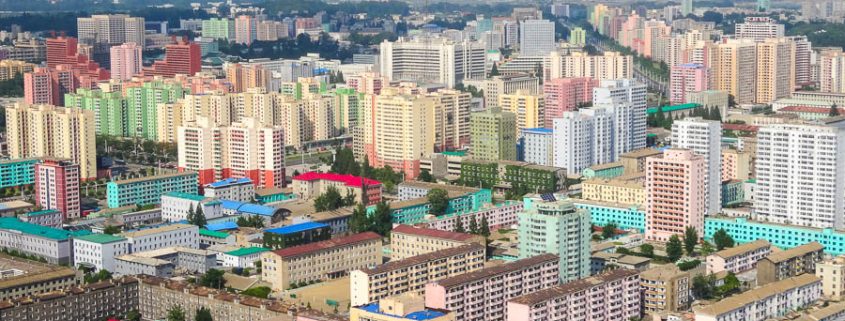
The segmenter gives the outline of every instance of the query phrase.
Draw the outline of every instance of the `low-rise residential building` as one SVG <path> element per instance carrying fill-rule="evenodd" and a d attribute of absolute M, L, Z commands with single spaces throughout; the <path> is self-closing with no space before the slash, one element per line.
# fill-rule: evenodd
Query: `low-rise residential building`
<path fill-rule="evenodd" d="M 639 271 L 645 271 L 649 266 L 651 259 L 633 255 L 627 255 L 619 253 L 611 253 L 600 251 L 599 252 L 593 253 L 590 259 L 590 274 L 594 275 L 602 272 L 609 268 L 618 268 L 629 269 Z"/>
<path fill-rule="evenodd" d="M 216 245 L 234 245 L 237 240 L 236 236 L 225 232 L 219 231 L 213 231 L 206 229 L 199 229 L 198 233 L 199 235 L 199 242 L 200 248 L 204 249 Z"/>
<path fill-rule="evenodd" d="M 357 270 L 350 272 L 350 300 L 352 306 L 366 305 L 391 296 L 407 293 L 422 294 L 427 283 L 478 270 L 484 266 L 485 256 L 485 246 L 475 243 L 440 250 L 389 262 L 372 268 Z"/>
<path fill-rule="evenodd" d="M 337 278 L 345 276 L 352 270 L 372 267 L 382 263 L 382 243 L 380 235 L 370 232 L 366 232 L 343 237 L 261 253 L 262 269 L 262 279 L 272 284 L 275 291 L 287 290 L 291 285 Z"/>
<path fill-rule="evenodd" d="M 34 184 L 35 180 L 35 166 L 40 160 L 37 158 L 15 158 L 17 159 L 0 160 L 0 188 L 28 185 Z"/>
<path fill-rule="evenodd" d="M 63 221 L 63 215 L 60 211 L 53 209 L 47 209 L 45 210 L 35 211 L 22 214 L 18 216 L 21 221 L 29 223 L 48 227 L 57 228 L 61 228 Z"/>
<path fill-rule="evenodd" d="M 626 230 L 635 229 L 641 232 L 645 232 L 645 219 L 646 213 L 643 205 L 628 205 L 624 204 L 594 201 L 579 199 L 573 199 L 575 206 L 579 208 L 589 210 L 592 224 L 603 226 L 611 222 L 615 223 L 618 229 Z"/>
<path fill-rule="evenodd" d="M 353 306 L 350 310 L 350 316 L 349 321 L 412 321 L 416 320 L 435 321 L 456 321 L 455 316 L 453 312 L 445 310 L 426 308 L 424 304 L 424 297 L 418 294 L 408 293 L 381 299 L 375 302 L 359 306 Z"/>
<path fill-rule="evenodd" d="M 84 233 L 71 232 L 63 230 L 24 222 L 16 218 L 10 217 L 0 217 L 0 247 L 43 258 L 50 264 L 70 264 L 72 259 L 71 240 L 71 236 L 88 234 L 86 230 Z"/>
<path fill-rule="evenodd" d="M 757 264 L 757 285 L 763 285 L 793 277 L 802 274 L 814 274 L 816 270 L 816 264 L 822 260 L 824 255 L 824 248 L 819 242 L 812 242 L 790 249 L 773 253 L 762 259 Z"/>
<path fill-rule="evenodd" d="M 845 272 L 845 256 L 840 256 L 819 262 L 816 265 L 815 275 L 822 280 L 822 292 L 824 296 L 833 300 L 840 300 L 845 299 Z"/>
<path fill-rule="evenodd" d="M 670 264 L 643 271 L 640 275 L 641 281 L 641 288 L 643 295 L 643 308 L 644 312 L 653 312 L 657 313 L 670 312 L 677 312 L 685 310 L 690 307 L 692 300 L 692 277 L 690 273 L 685 271 L 681 271 L 676 265 Z"/>
<path fill-rule="evenodd" d="M 180 192 L 171 192 L 161 195 L 161 216 L 163 221 L 172 222 L 186 221 L 190 213 L 194 214 L 201 213 L 208 219 L 218 218 L 223 216 L 222 205 L 221 201 L 200 195 Z"/>
<path fill-rule="evenodd" d="M 115 258 L 130 253 L 130 243 L 125 237 L 106 234 L 90 234 L 92 235 L 79 236 L 73 238 L 73 249 L 74 253 L 73 260 L 73 265 L 78 266 L 82 265 L 93 269 L 97 271 L 104 269 L 111 272 L 115 272 Z"/>
<path fill-rule="evenodd" d="M 265 230 L 263 239 L 264 243 L 264 247 L 272 249 L 280 249 L 315 242 L 331 239 L 331 227 L 326 224 L 314 222 L 305 222 L 296 224 Z"/>
<path fill-rule="evenodd" d="M 475 188 L 456 185 L 452 185 L 414 181 L 407 181 L 399 184 L 398 187 L 398 196 L 400 201 L 404 201 L 422 198 L 425 198 L 430 190 L 437 189 L 442 189 L 454 195 L 472 194 L 480 190 Z"/>
<path fill-rule="evenodd" d="M 644 182 L 635 180 L 610 179 L 595 178 L 581 182 L 582 199 L 586 200 L 613 203 L 628 204 L 638 206 L 643 206 L 646 201 L 646 194 Z"/>
<path fill-rule="evenodd" d="M 816 241 L 823 245 L 827 254 L 836 255 L 845 254 L 845 231 L 829 228 L 817 228 L 802 226 L 781 224 L 754 220 L 744 217 L 709 216 L 705 220 L 704 238 L 710 241 L 717 231 L 724 229 L 734 240 L 738 244 L 752 242 L 761 239 L 768 240 L 772 245 L 782 249 L 788 249 L 800 245 Z"/>
<path fill-rule="evenodd" d="M 53 292 L 72 286 L 77 285 L 82 281 L 82 273 L 67 267 L 59 267 L 16 258 L 4 255 L 0 255 L 0 260 L 4 269 L 4 275 L 0 280 L 0 301 L 11 300 L 23 297 Z"/>
<path fill-rule="evenodd" d="M 619 160 L 623 165 L 625 174 L 644 173 L 646 168 L 646 158 L 661 155 L 662 151 L 652 148 L 642 148 L 619 155 Z"/>
<path fill-rule="evenodd" d="M 132 253 L 161 249 L 161 248 L 177 246 L 191 248 L 195 249 L 199 248 L 199 229 L 196 225 L 182 224 L 171 224 L 162 226 L 131 231 L 123 233 L 122 236 L 128 239 L 130 243 L 130 249 Z"/>
<path fill-rule="evenodd" d="M 511 299 L 507 303 L 507 321 L 557 321 L 580 320 L 628 320 L 641 317 L 640 290 L 640 283 L 639 272 L 634 270 L 618 269 L 591 277 L 551 287 Z"/>
<path fill-rule="evenodd" d="M 165 174 L 125 180 L 113 181 L 107 183 L 107 200 L 109 208 L 115 208 L 130 205 L 141 205 L 158 204 L 161 200 L 161 195 L 170 192 L 180 192 L 192 194 L 196 194 L 198 189 L 198 177 L 196 172 L 182 172 L 180 173 Z"/>
<path fill-rule="evenodd" d="M 616 177 L 620 176 L 624 174 L 624 164 L 621 162 L 612 162 L 610 163 L 606 163 L 593 165 L 586 168 L 581 172 L 582 177 L 586 179 L 612 179 Z"/>
<path fill-rule="evenodd" d="M 737 320 L 762 321 L 782 317 L 788 312 L 806 307 L 814 303 L 821 297 L 822 289 L 822 280 L 813 275 L 805 274 L 799 276 L 771 283 L 743 293 L 732 296 L 709 305 L 694 308 L 695 321 L 724 321 Z"/>
<path fill-rule="evenodd" d="M 501 203 L 491 203 L 483 205 L 480 210 L 464 213 L 456 213 L 455 215 L 438 217 L 432 216 L 427 217 L 426 221 L 422 223 L 426 228 L 448 231 L 454 231 L 458 220 L 461 220 L 462 226 L 466 227 L 470 226 L 470 221 L 473 220 L 480 223 L 486 217 L 490 230 L 493 231 L 503 228 L 510 228 L 518 223 L 518 213 L 523 210 L 523 203 L 518 201 L 506 201 Z"/>
<path fill-rule="evenodd" d="M 118 257 L 116 267 L 116 273 L 126 275 L 143 274 L 141 273 L 133 273 L 137 269 L 152 270 L 155 268 L 168 269 L 167 265 L 160 261 L 171 262 L 171 269 L 178 270 L 178 272 L 191 274 L 196 273 L 204 273 L 211 269 L 216 268 L 217 264 L 217 252 L 177 246 L 176 246 L 140 252 L 135 252 L 131 254 Z M 152 275 L 163 276 L 160 274 L 149 274 Z"/>
<path fill-rule="evenodd" d="M 378 181 L 358 176 L 329 173 L 310 172 L 293 177 L 292 182 L 293 193 L 298 197 L 304 199 L 316 198 L 326 192 L 330 187 L 334 188 L 344 197 L 350 193 L 354 194 L 356 202 L 364 199 L 368 200 L 365 205 L 373 205 L 381 201 L 382 184 Z"/>
<path fill-rule="evenodd" d="M 222 253 L 219 255 L 222 259 L 223 265 L 225 267 L 254 268 L 255 268 L 255 262 L 260 260 L 260 254 L 269 251 L 269 249 L 258 247 L 249 247 L 245 248 L 240 248 L 236 250 Z"/>
<path fill-rule="evenodd" d="M 531 192 L 550 193 L 563 190 L 565 186 L 566 176 L 566 169 L 552 166 L 546 166 L 508 160 L 488 161 L 477 159 L 463 159 L 461 164 L 460 179 L 468 186 L 480 186 L 502 190 L 507 190 L 517 186 Z"/>
<path fill-rule="evenodd" d="M 540 255 L 494 266 L 429 283 L 425 286 L 425 307 L 447 310 L 454 312 L 457 320 L 471 320 L 504 321 L 508 315 L 507 302 L 513 298 L 551 287 L 559 283 L 558 256 L 551 254 Z"/>
<path fill-rule="evenodd" d="M 222 180 L 207 184 L 203 186 L 203 195 L 207 197 L 221 199 L 243 202 L 251 202 L 255 197 L 255 186 L 250 178 L 227 178 Z"/>
<path fill-rule="evenodd" d="M 221 204 L 224 216 L 257 216 L 262 218 L 266 227 L 279 222 L 283 219 L 283 210 L 278 208 L 263 205 L 227 200 L 222 200 Z"/>
<path fill-rule="evenodd" d="M 829 305 L 815 310 L 808 310 L 802 311 L 803 315 L 795 321 L 834 321 L 841 320 L 845 319 L 845 302 L 838 302 L 836 303 L 829 303 Z"/>
<path fill-rule="evenodd" d="M 444 216 L 454 215 L 457 213 L 463 213 L 476 211 L 484 205 L 492 202 L 492 191 L 488 189 L 462 188 L 443 188 L 447 191 L 448 203 Z M 428 201 L 427 197 L 419 197 L 421 198 L 397 201 L 389 203 L 391 211 L 391 218 L 392 222 L 400 224 L 418 224 L 423 222 L 430 216 L 431 205 Z M 368 212 L 375 210 L 375 206 L 368 206 Z"/>
<path fill-rule="evenodd" d="M 24 300 L 10 301 L 0 301 L 0 319 L 7 321 L 54 320 L 105 320 L 117 316 L 125 316 L 129 311 L 137 309 L 139 300 L 138 281 L 130 277 L 103 281 L 96 283 L 77 286 L 71 286 L 46 293 L 32 296 Z"/>
<path fill-rule="evenodd" d="M 169 278 L 174 276 L 175 267 L 174 263 L 166 260 L 132 255 L 132 253 L 115 258 L 115 274 L 120 275 L 146 275 Z"/>
<path fill-rule="evenodd" d="M 771 253 L 771 244 L 765 240 L 758 240 L 753 242 L 742 244 L 716 252 L 707 256 L 706 260 L 707 268 L 707 273 L 711 274 L 725 271 L 733 273 L 738 273 L 750 270 L 756 267 L 757 263 L 762 259 Z"/>
<path fill-rule="evenodd" d="M 391 242 L 390 247 L 392 260 L 401 260 L 428 253 L 475 243 L 480 244 L 485 244 L 483 236 L 440 230 L 418 227 L 400 224 L 395 227 L 391 230 Z"/>

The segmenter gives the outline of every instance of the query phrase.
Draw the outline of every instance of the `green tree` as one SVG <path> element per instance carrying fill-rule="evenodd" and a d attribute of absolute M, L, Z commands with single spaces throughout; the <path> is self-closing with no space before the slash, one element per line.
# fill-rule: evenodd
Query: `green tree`
<path fill-rule="evenodd" d="M 138 310 L 135 309 L 128 311 L 125 317 L 126 320 L 129 321 L 140 321 L 142 316 L 141 315 Z"/>
<path fill-rule="evenodd" d="M 713 281 L 715 279 L 712 274 L 708 278 L 702 275 L 694 276 L 692 284 L 692 288 L 693 296 L 698 299 L 709 299 L 713 297 L 714 290 Z"/>
<path fill-rule="evenodd" d="M 195 214 L 194 212 L 193 218 L 188 222 L 191 224 L 195 225 L 199 227 L 203 227 L 207 225 L 207 220 L 204 214 L 202 205 L 200 204 L 197 208 Z M 190 211 L 189 214 L 190 216 Z"/>
<path fill-rule="evenodd" d="M 224 278 L 225 271 L 216 269 L 209 269 L 200 279 L 199 284 L 206 287 L 218 289 L 221 289 L 225 287 L 226 281 Z"/>
<path fill-rule="evenodd" d="M 639 246 L 640 252 L 642 254 L 645 256 L 650 258 L 654 256 L 654 246 L 650 244 L 646 243 L 644 243 Z"/>
<path fill-rule="evenodd" d="M 463 233 L 467 232 L 466 231 L 463 225 L 462 218 L 458 217 L 456 217 L 454 232 Z"/>
<path fill-rule="evenodd" d="M 370 224 L 372 231 L 379 234 L 383 236 L 388 236 L 392 227 L 392 219 L 391 214 L 392 212 L 389 205 L 383 201 L 377 204 L 375 210 L 372 215 L 372 223 Z"/>
<path fill-rule="evenodd" d="M 499 76 L 500 74 L 496 63 L 494 63 L 491 69 L 490 73 L 490 77 Z"/>
<path fill-rule="evenodd" d="M 685 229 L 684 238 L 683 243 L 684 241 L 684 248 L 688 256 L 692 256 L 699 239 L 698 233 L 695 228 L 690 226 Z"/>
<path fill-rule="evenodd" d="M 483 216 L 481 222 L 479 230 L 479 234 L 485 237 L 486 238 L 490 236 L 491 232 L 490 233 L 489 223 L 486 217 L 487 216 Z"/>
<path fill-rule="evenodd" d="M 265 286 L 258 286 L 260 287 L 256 287 L 250 288 L 242 292 L 240 294 L 256 297 L 265 299 L 268 298 L 270 293 L 271 293 L 271 289 L 269 287 Z"/>
<path fill-rule="evenodd" d="M 112 225 L 108 225 L 103 229 L 103 233 L 105 234 L 112 235 L 121 233 L 121 231 L 120 227 Z"/>
<path fill-rule="evenodd" d="M 185 311 L 183 310 L 181 306 L 174 305 L 168 310 L 166 318 L 166 321 L 186 321 Z"/>
<path fill-rule="evenodd" d="M 716 246 L 716 250 L 719 251 L 724 250 L 722 249 L 733 247 L 735 243 L 732 237 L 728 234 L 726 230 L 720 228 L 713 236 L 713 240 Z"/>
<path fill-rule="evenodd" d="M 187 213 L 186 218 L 187 221 L 192 224 L 192 223 L 194 220 L 195 216 L 195 212 L 193 204 L 189 204 L 189 209 Z"/>
<path fill-rule="evenodd" d="M 834 103 L 833 105 L 832 103 L 829 113 L 828 117 L 835 117 L 840 115 L 837 105 Z"/>
<path fill-rule="evenodd" d="M 617 226 L 615 222 L 607 222 L 602 228 L 602 238 L 606 240 L 612 239 L 615 234 L 615 230 L 617 229 Z"/>
<path fill-rule="evenodd" d="M 204 307 L 200 307 L 200 308 L 196 310 L 196 315 L 194 319 L 196 321 L 213 321 L 212 317 L 211 312 L 208 308 Z"/>
<path fill-rule="evenodd" d="M 256 228 L 260 229 L 264 227 L 264 220 L 260 216 L 254 215 L 248 215 L 244 216 L 241 216 L 237 219 L 236 224 L 241 227 L 249 227 Z"/>
<path fill-rule="evenodd" d="M 703 239 L 701 249 L 701 254 L 706 256 L 711 254 L 716 251 L 715 250 L 714 246 L 709 242 Z"/>
<path fill-rule="evenodd" d="M 666 250 L 667 256 L 671 262 L 675 262 L 681 258 L 683 254 L 683 248 L 680 239 L 677 235 L 672 235 L 666 245 Z"/>
<path fill-rule="evenodd" d="M 472 234 L 479 234 L 478 222 L 477 221 L 475 217 L 476 216 L 474 216 L 470 218 L 469 227 L 469 233 Z"/>
<path fill-rule="evenodd" d="M 371 231 L 370 221 L 368 219 L 366 207 L 362 204 L 358 204 L 358 206 L 354 209 L 349 221 L 348 225 L 350 230 L 354 233 L 359 233 L 367 231 Z"/>
<path fill-rule="evenodd" d="M 439 188 L 435 188 L 428 191 L 427 196 L 428 201 L 430 205 L 430 212 L 432 215 L 439 216 L 446 214 L 447 209 L 449 200 L 447 191 Z"/>
<path fill-rule="evenodd" d="M 417 178 L 418 181 L 427 182 L 434 182 L 434 179 L 431 174 L 427 169 L 425 169 L 421 171 Z"/>
<path fill-rule="evenodd" d="M 729 295 L 740 290 L 741 283 L 734 273 L 730 272 L 727 275 L 724 280 L 724 284 L 717 289 L 717 293 L 721 296 Z"/>
<path fill-rule="evenodd" d="M 314 207 L 316 212 L 330 211 L 342 207 L 343 203 L 342 197 L 338 191 L 334 186 L 329 186 L 326 191 L 326 192 L 319 196 L 314 200 Z"/>

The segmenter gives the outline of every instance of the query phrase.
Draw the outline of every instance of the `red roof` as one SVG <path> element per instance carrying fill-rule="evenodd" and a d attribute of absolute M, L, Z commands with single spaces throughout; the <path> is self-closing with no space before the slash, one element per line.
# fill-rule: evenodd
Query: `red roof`
<path fill-rule="evenodd" d="M 722 126 L 724 131 L 725 130 L 734 130 L 750 132 L 757 132 L 759 128 L 759 126 L 749 125 L 745 124 L 741 124 L 723 123 Z"/>
<path fill-rule="evenodd" d="M 815 113 L 819 113 L 826 114 L 830 112 L 830 107 L 822 107 L 800 106 L 786 106 L 778 110 L 781 112 L 796 112 Z M 845 114 L 845 108 L 837 108 L 840 114 Z"/>
<path fill-rule="evenodd" d="M 287 257 L 292 257 L 324 250 L 330 249 L 347 245 L 381 238 L 381 236 L 373 232 L 365 232 L 329 240 L 306 244 L 287 248 L 273 251 L 276 254 L 284 258 Z"/>
<path fill-rule="evenodd" d="M 344 183 L 346 186 L 355 187 L 362 187 L 364 182 L 367 186 L 378 185 L 382 185 L 379 181 L 354 175 L 330 173 L 309 172 L 293 177 L 293 180 L 313 181 L 316 180 L 326 180 L 340 182 Z"/>
<path fill-rule="evenodd" d="M 441 230 L 417 227 L 412 226 L 408 225 L 399 225 L 392 229 L 391 233 L 397 233 L 417 235 L 431 237 L 435 238 L 448 239 L 458 241 L 466 241 L 476 237 L 476 236 L 471 234 L 454 232 Z"/>

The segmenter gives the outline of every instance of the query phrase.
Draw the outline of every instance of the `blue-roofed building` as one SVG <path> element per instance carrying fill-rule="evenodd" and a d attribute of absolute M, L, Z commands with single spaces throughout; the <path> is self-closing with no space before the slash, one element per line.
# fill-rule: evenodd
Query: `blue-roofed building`
<path fill-rule="evenodd" d="M 522 157 L 519 160 L 539 165 L 552 166 L 553 164 L 553 149 L 552 138 L 553 130 L 546 128 L 527 128 L 522 130 L 521 145 L 522 149 L 521 153 Z"/>
<path fill-rule="evenodd" d="M 265 226 L 280 222 L 284 217 L 283 210 L 278 208 L 262 205 L 229 200 L 221 200 L 222 211 L 225 216 L 242 216 L 246 215 L 251 216 L 258 216 L 263 218 L 265 222 Z"/>
<path fill-rule="evenodd" d="M 390 321 L 455 321 L 455 313 L 450 311 L 425 307 L 424 297 L 420 295 L 411 293 L 407 293 L 382 299 L 377 302 L 350 308 L 350 320 L 367 320 Z"/>
<path fill-rule="evenodd" d="M 215 223 L 210 223 L 205 226 L 206 229 L 212 231 L 220 231 L 233 230 L 238 229 L 239 226 L 238 226 L 236 222 L 230 221 L 225 221 L 227 222 Z"/>
<path fill-rule="evenodd" d="M 204 196 L 222 199 L 232 200 L 242 202 L 250 202 L 254 200 L 255 194 L 255 186 L 250 178 L 228 178 L 205 185 L 204 184 L 203 189 Z"/>
<path fill-rule="evenodd" d="M 315 222 L 305 222 L 266 230 L 263 237 L 264 247 L 274 249 L 279 249 L 299 245 L 331 239 L 331 227 L 327 224 Z"/>

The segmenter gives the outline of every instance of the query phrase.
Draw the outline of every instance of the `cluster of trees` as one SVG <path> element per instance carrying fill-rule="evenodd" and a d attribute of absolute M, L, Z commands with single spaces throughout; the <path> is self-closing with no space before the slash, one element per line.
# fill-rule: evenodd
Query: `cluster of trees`
<path fill-rule="evenodd" d="M 460 233 L 466 233 L 484 236 L 486 238 L 490 236 L 491 232 L 489 227 L 489 223 L 486 217 L 487 216 L 483 216 L 481 221 L 477 223 L 476 217 L 472 216 L 469 221 L 468 228 L 465 228 L 463 225 L 462 218 L 458 217 L 456 220 L 454 231 Z"/>
<path fill-rule="evenodd" d="M 19 252 L 19 251 L 15 249 L 11 249 L 4 247 L 0 249 L 0 253 L 19 258 L 35 261 L 45 263 L 47 263 L 46 259 L 42 257 L 35 255 L 31 255 L 23 252 Z"/>
<path fill-rule="evenodd" d="M 95 273 L 85 273 L 84 278 L 83 276 L 84 283 L 88 284 L 95 283 L 102 281 L 108 280 L 112 278 L 112 273 L 102 268 L 99 272 Z"/>
<path fill-rule="evenodd" d="M 354 233 L 358 233 L 370 231 L 383 236 L 388 236 L 392 228 L 391 211 L 390 207 L 386 202 L 382 201 L 376 205 L 374 211 L 368 215 L 367 207 L 361 202 L 354 210 L 350 218 L 349 225 L 349 229 Z"/>
<path fill-rule="evenodd" d="M 271 289 L 268 287 L 264 286 L 260 286 L 258 287 L 253 287 L 241 292 L 240 294 L 246 295 L 259 298 L 266 299 L 268 298 L 270 293 L 271 293 Z"/>
<path fill-rule="evenodd" d="M 169 309 L 165 320 L 168 321 L 187 321 L 186 317 L 186 313 L 182 307 L 177 305 L 174 305 Z M 201 307 L 196 310 L 194 321 L 213 321 L 210 309 L 205 307 Z"/>
<path fill-rule="evenodd" d="M 236 224 L 240 227 L 248 227 L 255 228 L 259 229 L 264 228 L 264 219 L 259 216 L 255 215 L 249 215 L 245 216 L 241 216 L 237 219 Z"/>
<path fill-rule="evenodd" d="M 433 183 L 431 182 L 436 182 L 436 180 L 431 174 L 428 170 L 421 170 L 420 174 L 417 176 L 416 180 L 419 181 L 424 182 L 428 182 Z"/>
<path fill-rule="evenodd" d="M 224 278 L 225 271 L 216 269 L 210 269 L 196 282 L 200 285 L 205 287 L 217 289 L 221 289 L 225 288 L 226 284 L 226 280 Z"/>
<path fill-rule="evenodd" d="M 18 72 L 13 78 L 6 80 L 0 81 L 0 97 L 23 97 L 24 93 L 23 74 Z M 5 116 L 3 116 L 3 124 L 5 128 Z"/>
<path fill-rule="evenodd" d="M 207 220 L 203 212 L 202 204 L 199 204 L 195 211 L 193 204 L 191 204 L 188 211 L 187 216 L 187 220 L 189 224 L 195 225 L 202 228 L 207 224 Z"/>
<path fill-rule="evenodd" d="M 345 60 L 352 57 L 352 51 L 345 47 L 341 47 L 338 41 L 334 40 L 326 33 L 322 33 L 316 41 L 312 40 L 310 36 L 306 34 L 300 34 L 295 38 L 287 38 L 274 41 L 256 41 L 248 45 L 230 42 L 223 39 L 218 40 L 218 45 L 220 52 L 225 54 L 239 57 L 245 59 L 263 58 L 278 59 L 294 59 L 304 56 L 308 53 L 319 53 L 322 58 Z"/>
<path fill-rule="evenodd" d="M 399 36 L 392 32 L 382 32 L 375 35 L 369 35 L 361 34 L 357 32 L 353 32 L 348 36 L 347 40 L 356 45 L 365 46 L 370 46 L 377 45 L 381 43 L 385 40 L 392 41 L 396 41 Z"/>
<path fill-rule="evenodd" d="M 663 106 L 660 106 L 654 114 L 649 114 L 647 118 L 647 123 L 649 127 L 662 127 L 670 130 L 675 120 L 683 119 L 680 114 L 676 115 L 672 118 L 672 113 L 666 114 L 663 110 Z M 716 106 L 705 107 L 704 105 L 693 109 L 689 114 L 688 117 L 700 117 L 706 120 L 716 120 L 721 121 L 722 117 L 720 109 Z"/>
<path fill-rule="evenodd" d="M 693 256 L 694 254 L 695 248 L 700 239 L 697 230 L 693 227 L 687 227 L 684 234 L 683 243 L 677 235 L 672 235 L 666 245 L 666 252 L 668 259 L 672 262 L 677 262 L 683 255 L 685 251 L 688 256 Z"/>
<path fill-rule="evenodd" d="M 342 207 L 354 205 L 356 203 L 355 194 L 348 190 L 345 197 L 341 196 L 338 190 L 333 185 L 327 188 L 326 192 L 315 198 L 314 203 L 315 212 L 331 211 Z"/>
<path fill-rule="evenodd" d="M 845 24 L 819 21 L 815 21 L 811 22 L 800 22 L 793 24 L 786 23 L 787 35 L 806 35 L 809 41 L 812 42 L 813 46 L 826 47 L 838 47 L 845 48 Z"/>
<path fill-rule="evenodd" d="M 121 228 L 118 226 L 112 225 L 108 225 L 104 227 L 103 232 L 105 234 L 112 235 L 121 233 Z"/>
<path fill-rule="evenodd" d="M 445 215 L 448 209 L 449 201 L 448 191 L 439 188 L 435 188 L 428 191 L 427 195 L 427 199 L 430 206 L 429 213 L 436 216 L 440 216 Z"/>
<path fill-rule="evenodd" d="M 371 167 L 367 158 L 364 159 L 363 163 L 358 163 L 355 159 L 352 150 L 347 147 L 336 149 L 334 161 L 326 160 L 331 166 L 330 171 L 334 173 L 356 175 L 376 180 L 381 182 L 385 190 L 389 192 L 394 192 L 397 185 L 402 182 L 403 176 L 395 171 L 389 166 L 378 168 Z"/>
<path fill-rule="evenodd" d="M 162 143 L 149 140 L 143 140 L 132 138 L 117 137 L 100 135 L 96 137 L 97 156 L 107 156 L 112 157 L 132 163 L 155 165 L 159 162 L 175 162 L 177 159 L 177 147 L 175 143 Z"/>
<path fill-rule="evenodd" d="M 369 1 L 328 3 L 316 0 L 293 1 L 279 0 L 264 1 L 263 5 L 267 10 L 269 15 L 282 14 L 288 14 L 292 12 L 309 13 L 315 13 L 320 11 L 324 11 L 331 15 L 340 11 L 352 14 L 359 13 L 366 13 L 371 17 L 384 17 L 392 15 L 406 15 L 411 11 L 408 3 L 397 1 Z"/>
<path fill-rule="evenodd" d="M 734 273 L 729 272 L 724 280 L 724 284 L 720 286 L 716 286 L 716 278 L 714 273 L 707 276 L 699 275 L 693 278 L 692 285 L 692 291 L 694 296 L 698 299 L 704 299 L 708 300 L 713 299 L 720 299 L 740 291 L 741 283 Z"/>
<path fill-rule="evenodd" d="M 734 246 L 735 242 L 731 236 L 723 229 L 719 229 L 713 236 L 713 240 L 716 246 L 716 251 L 720 251 L 726 248 L 730 248 Z"/>
<path fill-rule="evenodd" d="M 472 85 L 464 86 L 466 85 L 460 84 L 456 84 L 454 89 L 470 93 L 472 97 L 476 98 L 480 98 L 484 96 L 484 91 L 479 89 Z M 498 68 L 494 65 L 493 69 L 491 69 L 491 76 L 499 75 Z M 494 73 L 495 70 L 495 75 Z"/>

